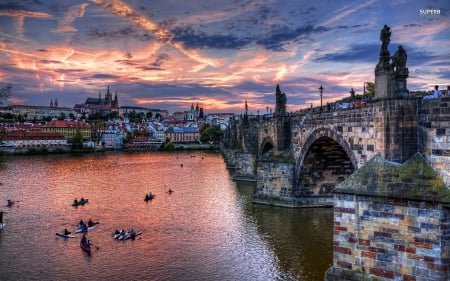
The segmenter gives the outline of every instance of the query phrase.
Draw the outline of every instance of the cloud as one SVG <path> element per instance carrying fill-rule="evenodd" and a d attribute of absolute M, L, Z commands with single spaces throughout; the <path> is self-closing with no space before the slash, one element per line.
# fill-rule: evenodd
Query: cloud
<path fill-rule="evenodd" d="M 380 44 L 351 44 L 347 49 L 337 52 L 325 53 L 318 56 L 314 58 L 314 62 L 325 62 L 329 61 L 340 62 L 352 62 L 356 61 L 361 62 L 376 62 L 378 58 L 378 54 L 380 49 Z"/>
<path fill-rule="evenodd" d="M 230 34 L 226 35 L 218 34 L 208 34 L 204 32 L 194 30 L 191 26 L 186 26 L 184 27 L 176 27 L 170 31 L 174 34 L 172 41 L 182 43 L 185 48 L 190 49 L 202 49 L 206 48 L 221 49 L 238 49 L 242 48 L 251 42 L 248 38 L 240 38 Z"/>
<path fill-rule="evenodd" d="M 86 79 L 116 79 L 121 77 L 119 76 L 109 74 L 96 74 L 83 78 Z"/>
<path fill-rule="evenodd" d="M 72 22 L 79 18 L 83 17 L 85 13 L 86 8 L 89 4 L 85 3 L 83 4 L 71 6 L 66 12 L 65 10 L 64 16 L 62 19 L 58 20 L 58 25 L 55 31 L 55 32 L 68 33 L 76 32 L 77 30 L 76 28 L 72 26 Z"/>

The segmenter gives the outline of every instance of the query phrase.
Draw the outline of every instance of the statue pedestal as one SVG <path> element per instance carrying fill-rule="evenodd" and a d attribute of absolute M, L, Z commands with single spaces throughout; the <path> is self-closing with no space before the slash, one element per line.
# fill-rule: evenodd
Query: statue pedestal
<path fill-rule="evenodd" d="M 378 71 L 376 71 L 375 76 L 375 98 L 385 98 L 394 97 L 395 95 L 395 81 L 394 74 L 391 70 L 387 69 L 381 69 Z"/>
<path fill-rule="evenodd" d="M 379 62 L 375 69 L 375 98 L 384 98 L 393 97 L 395 92 L 394 72 L 389 62 L 390 58 L 390 54 L 388 50 L 380 51 Z"/>
<path fill-rule="evenodd" d="M 408 68 L 405 68 L 400 71 L 397 72 L 395 76 L 395 96 L 398 97 L 405 97 L 409 96 L 409 91 L 406 87 L 407 83 L 406 84 L 406 79 L 408 76 L 409 72 Z"/>

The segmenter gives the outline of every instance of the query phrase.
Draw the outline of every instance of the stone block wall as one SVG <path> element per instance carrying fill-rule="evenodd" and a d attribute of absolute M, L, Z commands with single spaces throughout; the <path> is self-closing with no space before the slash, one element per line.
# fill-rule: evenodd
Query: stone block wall
<path fill-rule="evenodd" d="M 419 142 L 420 150 L 438 173 L 442 176 L 448 188 L 450 185 L 450 97 L 445 97 L 437 99 L 422 100 L 419 107 Z"/>
<path fill-rule="evenodd" d="M 433 169 L 422 155 L 417 153 L 402 165 L 383 159 L 379 154 L 350 176 L 336 188 L 334 199 L 333 266 L 326 273 L 325 280 L 410 280 L 419 281 L 432 280 L 439 281 L 450 280 L 450 190 L 446 188 L 442 179 Z"/>
<path fill-rule="evenodd" d="M 357 278 L 363 273 L 367 281 L 377 277 L 386 278 L 380 280 L 446 280 L 450 279 L 450 208 L 441 204 L 408 200 L 386 198 L 347 194 L 336 194 L 334 211 L 333 252 L 333 265 L 335 273 L 340 268 L 342 273 L 347 270 L 346 275 L 355 277 L 347 280 L 362 280 Z M 325 279 L 329 280 L 340 280 L 338 279 Z"/>
<path fill-rule="evenodd" d="M 221 144 L 220 149 L 222 155 L 226 164 L 226 167 L 230 169 L 233 168 L 235 168 L 235 156 L 236 150 L 232 148 L 227 148 Z"/>
<path fill-rule="evenodd" d="M 256 179 L 256 155 L 250 153 L 236 152 L 235 153 L 235 163 L 234 161 L 235 167 L 235 174 L 233 175 L 233 179 L 238 180 L 251 181 L 255 181 Z"/>
<path fill-rule="evenodd" d="M 293 191 L 294 163 L 266 161 L 259 161 L 257 167 L 257 187 L 254 202 L 261 203 L 279 205 L 292 205 L 291 201 L 293 196 Z"/>
<path fill-rule="evenodd" d="M 379 152 L 385 159 L 399 163 L 403 163 L 418 151 L 417 126 L 418 126 L 417 115 L 417 100 L 413 98 L 405 98 L 403 99 L 391 99 L 381 100 L 376 103 L 377 107 L 376 113 L 373 120 L 376 134 L 374 142 L 375 146 L 375 151 Z"/>

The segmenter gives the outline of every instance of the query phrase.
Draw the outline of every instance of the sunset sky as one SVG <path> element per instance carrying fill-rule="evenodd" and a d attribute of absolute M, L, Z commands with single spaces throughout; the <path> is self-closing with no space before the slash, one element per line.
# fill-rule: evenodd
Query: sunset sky
<path fill-rule="evenodd" d="M 378 35 L 384 24 L 390 25 L 392 34 L 389 49 L 392 55 L 401 43 L 407 53 L 410 75 L 407 86 L 409 90 L 430 90 L 433 84 L 450 85 L 450 0 L 343 1 L 253 0 L 140 0 L 64 0 L 1 0 L 0 7 L 0 87 L 12 84 L 12 96 L 5 104 L 49 105 L 51 100 L 58 100 L 59 106 L 72 107 L 90 97 L 104 97 L 108 84 L 113 95 L 117 92 L 120 105 L 134 105 L 158 109 L 167 109 L 170 113 L 187 110 L 192 103 L 201 105 L 206 113 L 219 112 L 243 112 L 245 99 L 251 113 L 262 112 L 274 107 L 276 85 L 280 84 L 281 90 L 286 93 L 288 110 L 293 111 L 320 103 L 319 86 L 324 85 L 323 103 L 349 95 L 350 88 L 354 88 L 357 94 L 362 93 L 364 81 L 373 81 L 381 43 Z"/>

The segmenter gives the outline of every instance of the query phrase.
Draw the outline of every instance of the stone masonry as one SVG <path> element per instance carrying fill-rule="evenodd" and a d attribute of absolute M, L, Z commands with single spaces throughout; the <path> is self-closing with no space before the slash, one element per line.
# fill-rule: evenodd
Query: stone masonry
<path fill-rule="evenodd" d="M 444 181 L 450 185 L 450 97 L 446 96 L 439 99 L 430 99 L 421 101 L 419 109 L 419 140 L 420 150 L 438 173 L 443 177 Z"/>
<path fill-rule="evenodd" d="M 333 266 L 326 272 L 325 281 L 340 280 L 369 280 L 448 281 L 450 277 L 450 192 L 445 186 L 440 176 L 431 168 L 420 154 L 416 155 L 402 165 L 386 161 L 379 155 L 375 157 L 336 188 L 334 214 L 333 253 Z"/>

